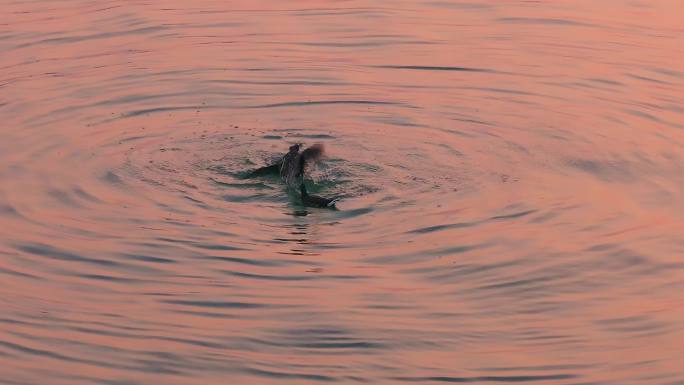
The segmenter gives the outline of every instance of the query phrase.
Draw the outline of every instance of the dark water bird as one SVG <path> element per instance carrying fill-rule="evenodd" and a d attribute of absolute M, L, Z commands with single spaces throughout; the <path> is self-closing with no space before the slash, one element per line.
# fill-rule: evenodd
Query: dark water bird
<path fill-rule="evenodd" d="M 288 153 L 282 158 L 280 170 L 279 169 L 280 175 L 284 182 L 289 186 L 295 186 L 295 185 L 303 182 L 304 171 L 307 162 L 315 161 L 321 158 L 324 153 L 324 148 L 322 144 L 315 144 L 299 153 L 301 145 L 296 143 L 295 145 L 291 146 Z"/>
<path fill-rule="evenodd" d="M 248 178 L 279 174 L 288 187 L 295 187 L 299 185 L 303 206 L 327 208 L 335 208 L 335 203 L 338 199 L 330 199 L 318 196 L 308 194 L 304 182 L 304 176 L 306 164 L 319 160 L 324 155 L 324 148 L 322 144 L 315 144 L 307 148 L 300 152 L 302 144 L 295 144 L 289 147 L 288 153 L 275 163 L 268 166 L 262 167 L 253 171 L 247 176 Z"/>
<path fill-rule="evenodd" d="M 300 188 L 301 195 L 303 204 L 306 206 L 312 207 L 327 208 L 336 209 L 335 204 L 340 199 L 336 198 L 332 199 L 308 194 L 304 183 L 301 183 Z"/>
<path fill-rule="evenodd" d="M 288 153 L 275 163 L 268 166 L 262 167 L 251 172 L 247 177 L 255 177 L 279 174 L 285 183 L 289 186 L 294 186 L 302 182 L 306 164 L 320 159 L 324 153 L 324 148 L 322 144 L 315 144 L 300 152 L 302 144 L 295 144 L 289 147 Z"/>

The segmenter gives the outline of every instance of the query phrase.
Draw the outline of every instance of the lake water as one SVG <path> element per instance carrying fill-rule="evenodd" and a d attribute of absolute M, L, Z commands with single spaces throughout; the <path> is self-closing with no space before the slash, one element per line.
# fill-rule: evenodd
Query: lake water
<path fill-rule="evenodd" d="M 522 383 L 571 385 L 684 384 L 684 5 L 681 1 L 308 1 L 4 1 L 0 20 L 0 384 L 38 384 L 359 384 Z M 338 211 L 308 208 L 276 178 L 243 179 L 242 175 L 285 153 L 291 143 L 324 143 L 327 157 L 307 171 L 307 187 L 317 195 L 340 198 Z"/>

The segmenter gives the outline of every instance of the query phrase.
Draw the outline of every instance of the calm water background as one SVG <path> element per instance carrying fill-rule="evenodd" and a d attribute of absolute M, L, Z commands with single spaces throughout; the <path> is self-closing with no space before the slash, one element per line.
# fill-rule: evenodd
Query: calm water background
<path fill-rule="evenodd" d="M 61 1 L 0 1 L 0 378 L 0 384 L 399 384 L 403 383 L 684 384 L 684 4 L 680 1 L 256 1 Z M 309 173 L 311 190 L 323 196 L 342 196 L 339 212 L 305 208 L 275 179 L 243 180 L 239 172 L 266 164 L 296 142 L 326 144 L 328 157 Z"/>

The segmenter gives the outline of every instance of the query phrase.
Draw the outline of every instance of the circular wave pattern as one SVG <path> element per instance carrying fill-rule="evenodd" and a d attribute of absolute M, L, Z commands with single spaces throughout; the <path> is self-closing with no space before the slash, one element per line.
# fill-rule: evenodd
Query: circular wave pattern
<path fill-rule="evenodd" d="M 680 101 L 684 70 L 678 62 L 680 21 L 666 1 L 649 4 L 524 4 L 400 2 L 390 6 L 371 1 L 315 2 L 306 7 L 276 2 L 221 4 L 215 2 L 107 3 L 37 1 L 8 3 L 0 27 L 0 111 L 3 139 L 0 143 L 0 277 L 0 382 L 11 384 L 220 384 L 409 383 L 674 384 L 682 380 L 677 351 L 682 350 L 681 270 L 684 140 Z M 306 171 L 307 188 L 316 195 L 341 198 L 337 210 L 309 208 L 276 177 L 245 178 L 246 173 L 283 155 L 291 143 L 324 143 L 327 156 Z"/>

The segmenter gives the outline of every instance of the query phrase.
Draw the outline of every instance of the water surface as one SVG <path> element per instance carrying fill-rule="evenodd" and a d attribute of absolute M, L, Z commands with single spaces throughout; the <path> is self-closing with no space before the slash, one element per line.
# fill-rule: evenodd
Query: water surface
<path fill-rule="evenodd" d="M 3 1 L 0 22 L 0 282 L 0 384 L 361 384 L 520 383 L 576 385 L 684 384 L 684 52 L 681 1 L 328 1 L 62 1 Z M 276 178 L 244 180 L 241 172 L 267 164 L 294 143 L 325 143 L 328 157 L 307 174 L 307 184 L 315 194 L 341 197 L 338 211 L 305 208 Z"/>

